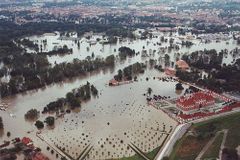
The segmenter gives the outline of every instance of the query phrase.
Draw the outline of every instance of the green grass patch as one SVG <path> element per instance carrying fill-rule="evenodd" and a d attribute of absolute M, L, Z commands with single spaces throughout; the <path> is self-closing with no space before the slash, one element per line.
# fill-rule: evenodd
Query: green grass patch
<path fill-rule="evenodd" d="M 198 153 L 200 152 L 202 144 L 206 145 L 205 141 L 206 143 L 217 131 L 221 131 L 224 129 L 229 129 L 228 133 L 225 146 L 229 148 L 235 148 L 240 145 L 240 112 L 229 115 L 220 117 L 206 121 L 195 124 L 189 128 L 193 131 L 198 135 L 194 138 L 194 136 L 188 136 L 185 134 L 181 139 L 177 141 L 170 156 L 169 155 L 170 160 L 191 160 L 196 158 L 197 154 Z M 216 145 L 213 149 L 211 155 L 214 151 L 216 155 L 217 149 L 217 144 L 213 144 Z M 198 142 L 197 139 L 201 139 Z M 194 143 L 197 146 L 193 146 Z M 197 152 L 197 148 L 200 150 Z"/>
<path fill-rule="evenodd" d="M 212 144 L 205 153 L 202 158 L 205 159 L 211 159 L 209 158 L 213 159 L 217 159 L 218 158 L 220 149 L 224 134 L 222 131 L 216 138 Z"/>
<path fill-rule="evenodd" d="M 160 149 L 160 147 L 155 148 L 153 151 L 152 151 L 146 154 L 149 159 L 154 160 L 154 159 L 157 155 Z"/>
<path fill-rule="evenodd" d="M 185 137 L 184 138 L 182 141 L 180 140 L 181 145 L 177 145 L 177 148 L 175 148 L 175 154 L 171 156 L 170 157 L 171 160 L 192 160 L 196 158 L 200 152 L 210 139 L 210 137 L 203 139 L 198 139 L 197 137 L 190 135 L 189 135 Z"/>
<path fill-rule="evenodd" d="M 210 125 L 216 126 L 215 127 L 215 131 L 220 131 L 224 129 L 228 129 L 229 130 L 226 141 L 226 147 L 230 148 L 234 148 L 238 147 L 239 144 L 240 146 L 240 113 L 237 113 L 230 115 L 222 117 L 221 117 L 204 122 L 199 123 L 192 126 L 197 130 L 201 130 L 206 133 L 207 129 L 205 128 Z"/>

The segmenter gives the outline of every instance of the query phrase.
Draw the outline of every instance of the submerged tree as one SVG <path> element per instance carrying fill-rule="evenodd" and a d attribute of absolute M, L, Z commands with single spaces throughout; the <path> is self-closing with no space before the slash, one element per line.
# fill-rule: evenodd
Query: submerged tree
<path fill-rule="evenodd" d="M 42 121 L 38 120 L 35 122 L 35 126 L 39 129 L 45 128 L 44 127 L 44 123 Z"/>
<path fill-rule="evenodd" d="M 176 86 L 176 90 L 183 90 L 184 89 L 181 83 L 177 83 Z"/>
<path fill-rule="evenodd" d="M 49 116 L 45 119 L 45 123 L 49 126 L 53 126 L 55 122 L 55 118 L 51 116 Z"/>
<path fill-rule="evenodd" d="M 147 90 L 147 92 L 150 96 L 153 90 L 152 89 L 152 88 L 149 87 Z"/>
<path fill-rule="evenodd" d="M 35 109 L 31 109 L 25 114 L 25 118 L 29 120 L 33 120 L 38 118 L 39 114 L 39 112 Z"/>

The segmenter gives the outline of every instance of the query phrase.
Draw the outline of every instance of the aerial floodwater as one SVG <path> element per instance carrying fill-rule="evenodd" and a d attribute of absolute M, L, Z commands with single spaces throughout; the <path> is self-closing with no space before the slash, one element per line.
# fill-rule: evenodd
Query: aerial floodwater
<path fill-rule="evenodd" d="M 88 56 L 90 56 L 93 54 L 96 56 L 105 57 L 112 54 L 118 55 L 118 49 L 123 46 L 126 46 L 130 48 L 135 50 L 135 52 L 141 52 L 145 50 L 150 53 L 154 50 L 158 51 L 160 47 L 168 47 L 169 43 L 164 43 L 160 46 L 156 44 L 160 41 L 161 36 L 165 36 L 168 40 L 173 37 L 175 43 L 180 45 L 183 39 L 189 37 L 187 36 L 183 37 L 178 35 L 177 33 L 170 37 L 168 32 L 164 32 L 155 31 L 153 34 L 153 38 L 149 39 L 135 39 L 137 40 L 127 39 L 127 38 L 120 41 L 119 40 L 114 44 L 102 44 L 106 39 L 103 35 L 95 34 L 91 33 L 90 39 L 88 34 L 82 38 L 77 37 L 76 33 L 72 33 L 71 37 L 66 37 L 62 38 L 62 37 L 58 32 L 52 33 L 48 33 L 38 36 L 27 37 L 27 38 L 35 43 L 40 47 L 41 45 L 43 49 L 42 51 L 45 52 L 51 51 L 60 47 L 60 48 L 65 45 L 73 49 L 73 53 L 62 56 L 63 55 L 56 55 L 48 56 L 48 59 L 51 64 L 66 62 L 72 62 L 74 58 L 80 59 L 84 59 Z M 182 47 L 178 52 L 182 54 L 207 49 L 207 50 L 214 49 L 218 51 L 224 50 L 226 49 L 230 51 L 238 46 L 236 42 L 232 39 L 232 35 L 224 35 L 225 39 L 221 41 L 216 42 L 216 40 L 214 40 L 209 43 L 205 43 L 200 39 L 196 39 L 197 36 L 191 35 L 189 40 L 190 40 L 195 44 L 191 47 Z M 223 63 L 231 63 L 232 58 L 230 55 L 224 58 Z M 173 50 L 168 53 L 172 61 L 174 60 L 174 56 L 177 52 Z M 135 58 L 135 61 L 141 61 L 141 56 L 138 56 L 138 58 Z M 32 50 L 28 48 L 29 52 L 36 52 Z M 204 37 L 202 39 L 208 38 Z M 43 41 L 46 40 L 46 43 Z M 158 56 L 156 53 L 156 57 Z"/>
<path fill-rule="evenodd" d="M 170 55 L 170 61 L 174 62 L 173 66 L 175 66 L 175 60 L 185 54 L 189 54 L 194 51 L 215 49 L 219 51 L 226 49 L 230 50 L 237 47 L 236 43 L 229 34 L 226 39 L 219 42 L 215 41 L 204 43 L 193 35 L 189 35 L 189 41 L 193 42 L 193 47 L 182 47 L 178 50 L 164 51 L 164 48 L 169 46 L 169 42 L 164 42 L 159 46 L 160 37 L 163 36 L 169 40 L 174 38 L 174 44 L 179 45 L 183 39 L 187 38 L 174 33 L 171 37 L 168 32 L 166 33 L 154 31 L 153 38 L 130 40 L 132 39 L 118 39 L 115 44 L 103 44 L 104 36 L 97 34 L 93 34 L 79 38 L 73 33 L 68 37 L 62 37 L 58 32 L 35 36 L 27 37 L 30 40 L 42 48 L 42 52 L 49 52 L 65 46 L 73 50 L 71 54 L 61 55 L 49 55 L 48 60 L 52 66 L 65 62 L 70 63 L 77 59 L 83 60 L 94 53 L 94 57 L 105 58 L 113 53 L 116 57 L 116 63 L 114 68 L 90 72 L 86 75 L 65 80 L 59 83 L 52 84 L 37 90 L 33 90 L 1 99 L 1 105 L 7 105 L 7 112 L 0 112 L 1 116 L 7 124 L 3 129 L 12 133 L 11 137 L 22 137 L 26 136 L 31 137 L 37 147 L 39 145 L 50 159 L 54 159 L 55 155 L 49 153 L 47 148 L 49 147 L 57 153 L 69 159 L 84 159 L 88 160 L 115 159 L 134 156 L 137 153 L 150 153 L 155 150 L 160 151 L 179 123 L 179 121 L 163 111 L 149 104 L 147 100 L 148 96 L 155 95 L 166 97 L 169 101 L 177 99 L 184 95 L 189 86 L 188 84 L 183 84 L 183 88 L 180 92 L 176 90 L 177 80 L 170 78 L 164 73 L 156 70 L 148 65 L 148 60 L 158 58 L 158 62 L 164 66 L 164 54 Z M 43 129 L 39 132 L 36 128 L 33 121 L 26 120 L 24 116 L 26 112 L 33 108 L 42 111 L 45 106 L 51 102 L 65 96 L 67 93 L 80 86 L 86 84 L 87 81 L 95 86 L 99 91 L 98 96 L 94 97 L 87 101 L 83 101 L 80 108 L 74 110 L 70 113 L 56 119 L 54 128 L 50 127 Z M 137 80 L 128 84 L 116 86 L 109 86 L 109 81 L 117 74 L 119 69 L 122 69 L 137 62 L 141 62 L 147 65 L 147 68 L 143 74 L 138 75 Z M 135 50 L 138 54 L 122 62 L 118 56 L 119 48 L 125 46 Z M 229 54 L 223 57 L 223 63 L 228 64 L 232 64 L 236 58 Z M 41 113 L 39 119 L 43 121 L 48 116 Z M 29 48 L 25 48 L 30 54 L 38 54 Z M 8 138 L 6 134 L 0 133 L 3 135 L 1 141 Z M 148 88 L 152 89 L 152 93 L 148 93 Z M 49 115 L 55 115 L 54 112 Z M 23 158 L 19 155 L 19 159 Z"/>
<path fill-rule="evenodd" d="M 239 22 L 240 8 L 240 0 L 60 0 L 0 0 L 0 160 L 202 160 L 209 159 L 240 160 L 240 26 Z"/>

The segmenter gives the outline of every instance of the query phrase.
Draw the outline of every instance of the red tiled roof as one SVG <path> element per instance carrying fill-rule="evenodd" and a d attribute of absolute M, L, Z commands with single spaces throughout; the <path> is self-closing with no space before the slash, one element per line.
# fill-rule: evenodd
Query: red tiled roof
<path fill-rule="evenodd" d="M 203 107 L 204 107 L 215 103 L 214 98 L 211 94 L 206 92 L 200 92 L 202 91 L 194 93 L 189 96 L 184 97 L 180 97 L 176 102 L 177 106 L 181 109 L 185 111 L 187 111 L 199 108 L 200 106 Z"/>
<path fill-rule="evenodd" d="M 176 70 L 173 68 L 165 68 L 165 74 L 170 75 L 175 75 L 176 74 Z"/>
<path fill-rule="evenodd" d="M 27 145 L 33 141 L 31 139 L 27 137 L 23 137 L 22 142 L 23 143 L 26 145 Z"/>
<path fill-rule="evenodd" d="M 119 85 L 119 82 L 117 80 L 113 79 L 112 78 L 109 82 L 109 85 Z"/>
<path fill-rule="evenodd" d="M 109 84 L 118 84 L 119 82 L 117 80 L 113 79 L 109 81 Z"/>
<path fill-rule="evenodd" d="M 176 62 L 176 65 L 180 68 L 184 69 L 188 69 L 189 67 L 189 66 L 184 60 L 180 60 Z"/>
<path fill-rule="evenodd" d="M 214 115 L 221 113 L 227 112 L 232 110 L 233 108 L 240 107 L 240 102 L 238 102 L 234 104 L 229 106 L 226 106 L 219 111 L 215 113 L 213 112 L 205 113 L 201 112 L 197 112 L 192 114 L 180 114 L 179 117 L 186 120 L 196 118 L 201 118 Z"/>

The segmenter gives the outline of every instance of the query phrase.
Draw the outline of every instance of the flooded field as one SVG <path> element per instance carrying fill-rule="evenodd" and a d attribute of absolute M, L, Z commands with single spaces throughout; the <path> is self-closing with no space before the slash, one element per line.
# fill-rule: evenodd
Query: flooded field
<path fill-rule="evenodd" d="M 156 44 L 160 42 L 161 35 L 168 39 L 173 38 L 175 44 L 180 46 L 180 51 L 173 50 L 169 52 L 165 52 L 170 55 L 170 60 L 174 62 L 176 58 L 176 53 L 180 53 L 181 55 L 185 53 L 189 53 L 200 50 L 208 49 L 208 50 L 212 49 L 216 49 L 218 52 L 222 50 L 227 49 L 230 51 L 238 46 L 235 41 L 231 38 L 217 42 L 215 40 L 209 43 L 202 43 L 201 40 L 195 38 L 189 39 L 184 39 L 176 34 L 171 37 L 166 33 L 156 32 L 152 39 L 140 39 L 134 40 L 124 39 L 121 41 L 118 40 L 116 44 L 102 44 L 101 41 L 97 41 L 97 39 L 105 40 L 102 36 L 98 35 L 92 35 L 90 39 L 84 38 L 86 37 L 78 38 L 74 35 L 68 38 L 61 38 L 60 34 L 57 31 L 56 34 L 45 34 L 41 36 L 35 36 L 28 38 L 39 46 L 43 46 L 43 52 L 48 52 L 65 45 L 69 47 L 67 48 L 73 49 L 73 53 L 68 55 L 60 56 L 58 55 L 48 56 L 48 59 L 51 64 L 57 63 L 68 62 L 72 62 L 74 58 L 80 59 L 84 59 L 88 56 L 95 55 L 95 57 L 103 57 L 103 58 L 112 54 L 118 55 L 118 49 L 123 46 L 126 46 L 140 53 L 145 50 L 149 56 L 150 54 L 152 58 L 159 58 L 159 48 L 169 47 L 169 41 L 165 43 L 165 42 L 160 45 Z M 181 44 L 182 40 L 191 40 L 194 44 L 191 48 L 186 47 L 181 47 L 180 43 Z M 223 57 L 223 63 L 228 64 L 232 62 L 234 58 L 230 55 Z M 141 62 L 141 55 L 139 55 L 137 60 Z M 156 50 L 156 54 L 152 54 L 154 50 Z M 78 41 L 81 44 L 78 47 Z M 44 40 L 47 40 L 47 42 L 43 43 Z"/>
<path fill-rule="evenodd" d="M 116 74 L 118 70 L 136 62 L 145 62 L 151 58 L 158 59 L 158 64 L 165 64 L 161 57 L 165 54 L 169 54 L 171 61 L 175 62 L 177 53 L 190 53 L 197 50 L 212 49 L 219 51 L 223 49 L 227 49 L 231 50 L 237 47 L 236 43 L 232 39 L 224 41 L 218 43 L 214 42 L 206 44 L 197 39 L 191 40 L 195 45 L 189 48 L 183 47 L 178 51 L 172 50 L 171 52 L 161 53 L 159 48 L 168 46 L 170 43 L 163 43 L 161 46 L 157 45 L 163 33 L 156 34 L 153 39 L 139 40 L 127 40 L 119 41 L 115 44 L 102 44 L 95 39 L 103 37 L 98 35 L 93 35 L 90 40 L 97 43 L 91 44 L 89 39 L 83 38 L 77 39 L 76 37 L 68 38 L 61 38 L 59 33 L 54 34 L 45 34 L 41 36 L 28 37 L 38 45 L 43 45 L 43 51 L 46 52 L 50 51 L 57 47 L 65 45 L 73 49 L 73 53 L 68 55 L 60 56 L 56 55 L 48 57 L 49 62 L 54 65 L 54 63 L 71 62 L 74 58 L 83 59 L 94 54 L 96 56 L 105 57 L 112 54 L 118 55 L 118 49 L 122 46 L 126 46 L 140 53 L 146 49 L 148 56 L 143 58 L 140 54 L 122 62 L 118 61 L 115 68 L 91 73 L 83 77 L 79 77 L 59 83 L 48 86 L 44 88 L 5 98 L 0 100 L 0 104 L 8 106 L 7 111 L 0 111 L 0 115 L 4 121 L 4 130 L 1 134 L 0 142 L 7 140 L 11 140 L 12 137 L 20 137 L 27 136 L 32 138 L 36 146 L 40 146 L 47 155 L 52 159 L 58 159 L 47 150 L 47 146 L 54 148 L 60 152 L 64 152 L 71 157 L 75 159 L 79 158 L 88 150 L 87 160 L 102 160 L 106 159 L 128 157 L 137 154 L 132 148 L 132 146 L 146 153 L 150 152 L 154 149 L 162 145 L 164 141 L 172 132 L 178 123 L 172 119 L 162 111 L 158 110 L 151 106 L 147 105 L 146 97 L 147 89 L 151 86 L 153 94 L 175 98 L 181 96 L 184 92 L 176 94 L 175 86 L 178 82 L 172 81 L 164 82 L 152 77 L 165 77 L 164 73 L 148 68 L 144 74 L 138 76 L 138 82 L 114 87 L 109 87 L 108 82 Z M 39 136 L 43 138 L 44 142 L 36 136 L 37 130 L 33 122 L 25 121 L 24 114 L 33 107 L 42 112 L 44 106 L 58 98 L 64 97 L 66 93 L 86 83 L 88 81 L 96 86 L 100 93 L 99 97 L 93 98 L 90 101 L 82 103 L 81 110 L 67 114 L 62 118 L 57 118 L 54 130 L 45 128 Z M 223 62 L 229 64 L 235 59 L 230 54 L 224 57 Z M 180 38 L 174 34 L 174 43 L 177 44 L 181 42 Z M 41 115 L 39 120 L 44 120 L 47 115 Z M 11 136 L 7 137 L 6 132 L 11 132 Z M 76 42 L 76 41 L 80 41 L 80 48 Z M 48 40 L 45 46 L 43 40 Z M 184 89 L 189 87 L 183 84 Z M 169 35 L 164 35 L 169 39 Z M 152 52 L 156 49 L 156 53 Z M 145 80 L 148 76 L 149 80 Z"/>
<path fill-rule="evenodd" d="M 65 150 L 70 155 L 76 159 L 83 152 L 86 147 L 93 147 L 90 151 L 87 159 L 91 160 L 94 159 L 105 159 L 118 158 L 132 156 L 136 154 L 129 146 L 129 145 L 133 144 L 142 151 L 147 153 L 160 146 L 163 142 L 167 135 L 171 133 L 177 124 L 174 120 L 170 119 L 164 112 L 160 111 L 149 105 L 147 105 L 146 96 L 143 95 L 149 86 L 153 88 L 153 94 L 177 96 L 174 92 L 176 82 L 161 82 L 158 80 L 152 80 L 146 81 L 143 76 L 141 81 L 125 85 L 113 87 L 106 86 L 102 88 L 99 98 L 94 99 L 89 102 L 84 104 L 80 112 L 64 117 L 64 119 L 60 120 L 61 125 L 53 130 L 42 134 L 43 138 L 48 141 L 53 145 L 59 146 Z"/>
<path fill-rule="evenodd" d="M 82 109 L 57 120 L 54 130 L 43 130 L 41 136 L 52 146 L 59 146 L 64 147 L 67 153 L 75 158 L 82 153 L 86 146 L 90 145 L 92 148 L 89 154 L 89 159 L 95 159 L 117 158 L 125 156 L 131 156 L 137 154 L 127 146 L 132 143 L 145 152 L 149 152 L 160 146 L 167 135 L 171 134 L 177 123 L 161 111 L 147 105 L 146 97 L 143 93 L 147 93 L 147 88 L 150 87 L 154 90 L 152 94 L 171 96 L 172 98 L 180 96 L 179 93 L 175 93 L 175 84 L 178 82 L 163 82 L 152 78 L 154 77 L 165 76 L 157 71 L 149 70 L 143 75 L 139 76 L 139 81 L 130 84 L 114 87 L 109 87 L 107 83 L 111 75 L 111 71 L 105 74 L 101 73 L 96 75 L 89 76 L 86 80 L 96 85 L 100 92 L 99 98 L 93 98 L 88 102 L 82 104 Z M 16 114 L 15 119 L 4 112 L 1 112 L 1 115 L 8 125 L 4 127 L 6 131 L 12 132 L 12 137 L 25 136 L 33 137 L 38 146 L 38 143 L 44 150 L 48 145 L 39 141 L 35 136 L 37 130 L 32 122 L 25 122 L 24 115 L 30 108 L 35 108 L 41 111 L 44 106 L 51 101 L 63 96 L 73 88 L 85 83 L 84 79 L 79 79 L 72 82 L 67 82 L 62 85 L 54 85 L 45 89 L 23 95 L 19 95 L 8 99 L 4 99 L 4 103 L 9 102 L 9 109 L 7 113 Z M 42 115 L 39 119 L 43 120 L 47 115 Z M 9 139 L 5 134 L 1 140 Z M 149 81 L 146 81 L 146 77 L 150 77 Z M 113 146 L 115 143 L 115 149 Z M 84 135 L 88 137 L 81 136 Z M 150 139 L 150 137 L 155 137 Z"/>

